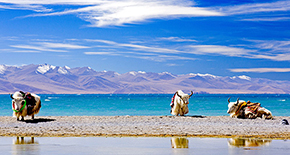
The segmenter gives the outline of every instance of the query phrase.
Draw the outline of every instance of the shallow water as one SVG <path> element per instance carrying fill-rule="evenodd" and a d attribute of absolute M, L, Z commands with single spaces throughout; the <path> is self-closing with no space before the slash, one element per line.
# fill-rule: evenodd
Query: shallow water
<path fill-rule="evenodd" d="M 80 95 L 74 94 L 40 94 L 42 103 L 42 107 L 38 116 L 122 116 L 126 115 L 137 116 L 153 116 L 170 115 L 170 105 L 172 94 L 108 94 L 104 95 L 98 94 L 84 94 Z M 192 98 L 190 98 L 189 109 L 188 115 L 220 116 L 228 116 L 227 111 L 227 101 L 228 97 L 232 97 L 231 100 L 233 101 L 240 97 L 240 100 L 249 100 L 253 102 L 260 102 L 262 106 L 270 110 L 274 116 L 290 116 L 290 94 L 285 94 L 281 95 L 277 94 L 242 94 L 238 95 L 228 94 L 194 94 Z M 12 116 L 11 99 L 9 95 L 0 95 L 0 116 Z"/>
<path fill-rule="evenodd" d="M 271 155 L 276 154 L 288 154 L 290 151 L 290 141 L 277 140 L 245 139 L 208 138 L 172 138 L 168 137 L 164 138 L 146 137 L 107 137 L 43 137 L 0 137 L 0 145 L 1 155 L 11 154 L 15 155 L 24 154 L 40 154 L 44 155 L 59 154 L 84 154 L 88 155 L 93 154 L 112 154 L 116 155 L 120 154 L 133 155 L 148 155 L 146 154 L 155 155 L 180 155 L 203 154 L 227 154 L 231 155 L 244 154 L 252 155 L 263 154 L 267 154 Z"/>

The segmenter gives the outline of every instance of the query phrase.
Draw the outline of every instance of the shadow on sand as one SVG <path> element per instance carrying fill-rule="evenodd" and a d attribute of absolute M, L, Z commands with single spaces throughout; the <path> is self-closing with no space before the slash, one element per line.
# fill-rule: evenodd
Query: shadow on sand
<path fill-rule="evenodd" d="M 187 117 L 200 118 L 206 118 L 206 116 L 198 115 L 187 115 L 183 116 L 166 116 L 169 117 Z"/>
<path fill-rule="evenodd" d="M 201 118 L 205 118 L 207 116 L 197 115 L 186 115 L 182 117 L 188 117 Z"/>
<path fill-rule="evenodd" d="M 22 122 L 30 123 L 34 123 L 47 122 L 55 121 L 55 119 L 41 118 L 36 118 L 38 119 L 29 120 L 25 120 Z"/>

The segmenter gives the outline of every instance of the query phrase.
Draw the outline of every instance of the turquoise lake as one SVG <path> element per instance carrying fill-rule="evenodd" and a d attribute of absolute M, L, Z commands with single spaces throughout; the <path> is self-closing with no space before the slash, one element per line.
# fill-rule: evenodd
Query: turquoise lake
<path fill-rule="evenodd" d="M 42 104 L 42 108 L 37 116 L 122 116 L 126 115 L 135 116 L 153 116 L 170 115 L 170 104 L 173 94 L 80 94 L 38 94 L 41 98 Z M 290 116 L 290 94 L 194 94 L 192 98 L 190 98 L 189 108 L 189 112 L 187 115 L 219 116 L 228 116 L 227 111 L 227 101 L 228 97 L 231 97 L 231 101 L 235 101 L 238 97 L 242 100 L 254 102 L 260 102 L 262 106 L 270 110 L 274 116 Z M 0 116 L 12 116 L 11 99 L 9 95 L 0 95 L 0 104 L 2 105 L 0 111 Z"/>

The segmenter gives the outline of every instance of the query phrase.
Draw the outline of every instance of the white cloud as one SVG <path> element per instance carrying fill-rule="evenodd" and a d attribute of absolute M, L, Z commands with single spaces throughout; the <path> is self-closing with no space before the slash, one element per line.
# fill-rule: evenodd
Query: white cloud
<path fill-rule="evenodd" d="M 256 44 L 253 45 L 253 47 L 260 49 L 272 51 L 276 53 L 279 51 L 279 52 L 283 52 L 287 53 L 290 52 L 290 41 L 288 40 L 283 41 L 277 40 L 248 40 Z"/>
<path fill-rule="evenodd" d="M 290 20 L 290 17 L 266 17 L 264 18 L 254 18 L 246 19 L 242 19 L 242 21 L 267 21 L 271 22 L 276 21 L 286 21 Z"/>
<path fill-rule="evenodd" d="M 148 60 L 160 62 L 163 62 L 169 60 L 196 60 L 196 58 L 181 56 L 175 54 L 179 54 L 184 52 L 182 51 L 176 50 L 169 48 L 160 47 L 156 47 L 141 45 L 133 44 L 119 43 L 111 41 L 105 40 L 101 40 L 95 39 L 97 40 L 86 40 L 84 41 L 102 43 L 111 45 L 105 50 L 111 50 L 109 49 L 115 48 L 115 52 L 108 51 L 102 52 L 104 51 L 92 52 L 84 52 L 84 54 L 89 55 L 109 55 L 113 56 L 116 55 L 131 58 L 143 59 Z"/>
<path fill-rule="evenodd" d="M 156 39 L 159 40 L 163 40 L 175 42 L 197 42 L 197 40 L 189 39 L 182 38 L 178 37 L 163 37 Z"/>
<path fill-rule="evenodd" d="M 70 44 L 59 43 L 43 42 L 38 43 L 48 48 L 59 48 L 74 49 L 82 49 L 89 48 L 91 47 L 78 45 Z"/>
<path fill-rule="evenodd" d="M 166 64 L 166 66 L 174 67 L 175 66 L 182 66 L 179 64 L 171 63 L 167 63 L 169 64 Z"/>
<path fill-rule="evenodd" d="M 248 41 L 253 43 L 248 45 L 247 44 L 248 48 L 250 48 L 258 50 L 256 51 L 258 52 L 254 53 L 253 54 L 248 56 L 248 58 L 263 59 L 269 59 L 275 61 L 290 61 L 290 41 L 288 40 L 281 41 L 279 40 L 249 40 Z"/>
<path fill-rule="evenodd" d="M 242 48 L 233 47 L 217 45 L 189 45 L 188 48 L 189 46 L 190 53 L 195 54 L 207 55 L 208 54 L 216 54 L 230 56 L 243 56 L 248 55 L 253 52 L 256 52 L 256 50 L 250 50 Z"/>
<path fill-rule="evenodd" d="M 191 1 L 187 0 L 124 0 L 98 0 L 94 1 L 70 0 L 58 0 L 50 1 L 44 0 L 40 1 L 24 0 L 26 1 L 14 0 L 9 1 L 7 0 L 0 0 L 0 2 L 24 6 L 25 5 L 67 5 L 64 11 L 55 12 L 51 9 L 49 13 L 32 14 L 25 17 L 50 16 L 55 16 L 71 14 L 75 14 L 82 19 L 91 23 L 90 27 L 91 26 L 96 27 L 117 26 L 121 26 L 125 24 L 134 24 L 147 21 L 151 19 L 156 19 L 188 17 L 220 16 L 224 15 L 217 11 L 206 9 L 208 8 L 195 7 Z M 69 5 L 76 5 L 81 7 L 76 9 L 71 9 Z"/>
<path fill-rule="evenodd" d="M 63 49 L 80 49 L 91 48 L 87 46 L 83 46 L 72 44 L 57 43 L 45 42 L 33 42 L 35 43 L 31 43 L 28 45 L 11 45 L 9 46 L 18 49 L 26 49 L 23 51 L 30 50 L 39 51 L 56 52 L 67 52 L 69 51 Z M 19 53 L 19 50 L 15 50 L 18 51 Z"/>
<path fill-rule="evenodd" d="M 31 10 L 37 12 L 51 12 L 52 10 L 53 9 L 48 9 L 42 6 L 43 5 L 38 5 L 32 4 L 34 5 L 27 4 L 23 4 L 7 5 L 2 5 L 4 4 L 0 5 L 0 8 L 3 9 L 21 10 Z"/>
<path fill-rule="evenodd" d="M 102 46 L 94 45 L 94 47 L 102 48 L 108 50 L 114 49 L 120 53 L 124 53 L 124 50 L 126 54 L 137 55 L 143 55 L 141 56 L 134 56 L 137 58 L 157 60 L 162 60 L 162 61 L 175 59 L 180 60 L 196 60 L 193 55 L 209 55 L 214 56 L 219 55 L 223 55 L 231 57 L 241 57 L 253 59 L 267 59 L 275 61 L 290 61 L 290 41 L 278 41 L 270 40 L 272 41 L 262 40 L 246 40 L 253 43 L 245 45 L 241 46 L 241 45 L 235 47 L 234 45 L 230 46 L 216 45 L 186 45 L 180 44 L 168 45 L 159 45 L 158 47 L 151 45 L 143 45 L 147 43 L 140 44 L 142 43 L 136 44 L 118 43 L 113 41 L 105 40 L 95 40 L 84 40 L 90 42 L 96 42 L 108 45 L 110 46 Z M 102 55 L 100 54 L 107 55 L 111 54 L 114 52 L 108 53 L 98 52 L 94 54 Z M 188 54 L 185 56 L 181 55 Z"/>
<path fill-rule="evenodd" d="M 282 54 L 268 55 L 253 55 L 252 58 L 264 59 L 268 59 L 276 61 L 290 61 L 290 53 L 285 53 L 287 54 Z"/>
<path fill-rule="evenodd" d="M 285 12 L 290 10 L 290 1 L 288 0 L 284 1 L 279 1 L 267 3 L 254 3 L 239 5 L 232 6 L 220 7 L 217 9 L 219 10 L 225 14 L 228 15 L 246 14 L 261 13 L 272 12 L 270 13 L 277 12 Z"/>
<path fill-rule="evenodd" d="M 97 27 L 120 26 L 128 24 L 136 24 L 146 22 L 155 19 L 174 19 L 184 17 L 199 17 L 222 16 L 254 14 L 262 13 L 289 12 L 290 10 L 290 1 L 288 0 L 264 3 L 252 3 L 240 5 L 228 6 L 206 7 L 198 7 L 196 4 L 189 0 L 115 0 L 55 0 L 51 1 L 47 0 L 0 0 L 0 8 L 9 9 L 13 9 L 32 10 L 38 13 L 32 14 L 24 17 L 53 16 L 57 16 L 73 14 L 91 24 L 88 26 Z M 271 17 L 267 16 L 258 18 L 253 16 L 253 18 L 241 19 L 248 21 L 274 21 L 289 20 L 288 14 L 275 17 Z M 54 7 L 59 5 L 63 6 L 63 10 L 58 11 L 46 7 Z"/>
<path fill-rule="evenodd" d="M 64 50 L 61 50 L 50 49 L 43 47 L 39 46 L 27 45 L 12 45 L 10 46 L 15 48 L 22 49 L 28 50 L 26 49 L 31 50 L 44 51 L 53 52 L 68 52 Z M 16 51 L 18 51 L 17 49 Z"/>
<path fill-rule="evenodd" d="M 174 54 L 178 53 L 182 53 L 182 51 L 177 50 L 169 48 L 157 47 L 148 46 L 142 45 L 133 44 L 119 43 L 111 41 L 105 40 L 101 40 L 97 39 L 95 40 L 88 40 L 86 41 L 92 42 L 96 42 L 112 45 L 116 47 L 121 47 L 128 48 L 132 49 L 146 52 L 161 53 L 170 53 Z"/>
<path fill-rule="evenodd" d="M 40 53 L 40 51 L 32 50 L 10 50 L 10 52 L 19 53 Z"/>
<path fill-rule="evenodd" d="M 274 72 L 290 72 L 290 68 L 243 68 L 239 69 L 228 69 L 232 72 L 254 72 L 259 73 Z"/>
<path fill-rule="evenodd" d="M 160 62 L 164 62 L 170 60 L 196 60 L 195 58 L 187 57 L 178 56 L 170 55 L 160 55 L 144 56 L 139 56 L 129 55 L 124 56 L 127 57 L 135 58 L 148 60 Z"/>
<path fill-rule="evenodd" d="M 109 55 L 114 56 L 118 56 L 121 55 L 115 52 L 84 52 L 84 54 L 89 55 Z"/>

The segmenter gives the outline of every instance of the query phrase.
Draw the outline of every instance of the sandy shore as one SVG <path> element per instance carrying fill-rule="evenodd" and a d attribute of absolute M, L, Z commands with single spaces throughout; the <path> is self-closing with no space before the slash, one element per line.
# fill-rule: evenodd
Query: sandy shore
<path fill-rule="evenodd" d="M 18 121 L 13 117 L 0 117 L 0 136 L 23 136 L 46 137 L 57 137 L 61 136 L 65 137 L 92 136 L 150 136 L 167 137 L 176 136 L 199 137 L 241 137 L 287 139 L 290 139 L 290 125 L 282 125 L 280 120 L 286 119 L 290 122 L 290 117 L 274 117 L 274 120 L 255 119 L 255 120 L 231 118 L 228 116 L 208 116 L 204 117 L 192 116 L 185 117 L 165 116 L 56 116 L 44 117 L 38 116 L 33 121 L 28 118 L 24 121 Z"/>

